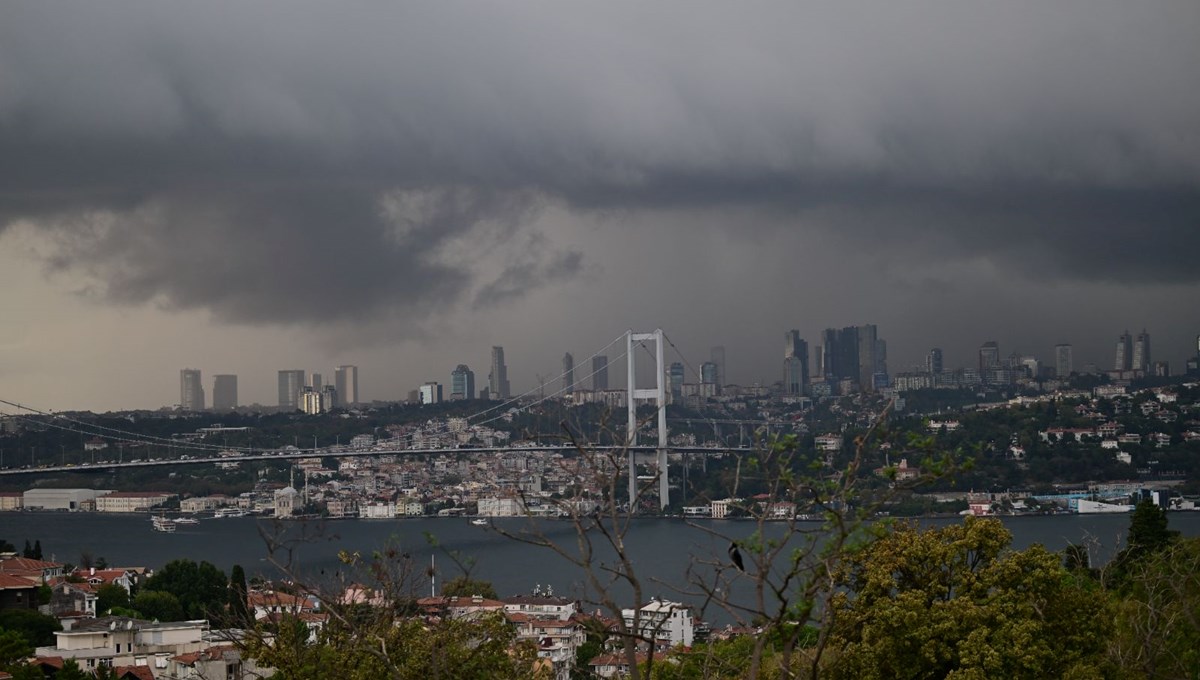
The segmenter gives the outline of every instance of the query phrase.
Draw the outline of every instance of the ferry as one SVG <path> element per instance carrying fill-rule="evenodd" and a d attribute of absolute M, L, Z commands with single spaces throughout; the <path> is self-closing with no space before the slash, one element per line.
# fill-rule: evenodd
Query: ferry
<path fill-rule="evenodd" d="M 244 517 L 248 515 L 244 510 L 237 508 L 223 508 L 217 510 L 214 514 L 214 518 Z"/>
<path fill-rule="evenodd" d="M 152 529 L 155 531 L 170 533 L 174 533 L 176 530 L 176 522 L 166 517 L 158 516 L 154 516 L 152 519 Z"/>
<path fill-rule="evenodd" d="M 180 517 L 173 520 L 176 525 L 194 525 L 199 524 L 199 520 L 193 517 Z"/>

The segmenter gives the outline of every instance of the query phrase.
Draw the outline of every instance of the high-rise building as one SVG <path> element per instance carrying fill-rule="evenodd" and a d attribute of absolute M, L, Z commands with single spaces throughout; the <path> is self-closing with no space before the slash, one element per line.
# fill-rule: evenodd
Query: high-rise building
<path fill-rule="evenodd" d="M 466 364 L 459 364 L 451 374 L 451 389 L 450 400 L 474 399 L 476 397 L 475 386 L 475 378 L 474 374 Z"/>
<path fill-rule="evenodd" d="M 828 382 L 847 380 L 858 382 L 860 377 L 859 327 L 850 326 L 839 330 L 830 328 L 822 332 L 822 366 L 824 378 Z M 870 358 L 873 362 L 873 351 Z"/>
<path fill-rule="evenodd" d="M 724 385 L 728 383 L 728 379 L 726 371 L 726 348 L 722 345 L 711 347 L 710 354 L 710 361 L 716 365 L 716 379 L 715 384 L 720 385 Z"/>
<path fill-rule="evenodd" d="M 1152 364 L 1150 336 L 1144 328 L 1137 336 L 1133 346 L 1132 361 L 1132 368 L 1143 372 L 1149 375 Z"/>
<path fill-rule="evenodd" d="M 942 348 L 932 348 L 926 358 L 926 368 L 928 373 L 932 375 L 940 375 L 944 369 Z"/>
<path fill-rule="evenodd" d="M 225 412 L 234 410 L 238 407 L 237 392 L 237 376 L 232 374 L 220 374 L 214 376 L 212 407 L 216 411 Z"/>
<path fill-rule="evenodd" d="M 1117 339 L 1115 355 L 1114 369 L 1119 371 L 1130 370 L 1133 368 L 1133 344 L 1132 337 L 1127 330 Z"/>
<path fill-rule="evenodd" d="M 347 407 L 359 403 L 358 369 L 356 365 L 342 365 L 335 368 L 335 387 L 337 398 L 337 407 Z"/>
<path fill-rule="evenodd" d="M 443 395 L 442 384 L 435 382 L 428 382 L 419 387 L 419 395 L 420 403 L 424 405 L 440 403 L 443 401 Z"/>
<path fill-rule="evenodd" d="M 1061 379 L 1069 377 L 1073 372 L 1073 348 L 1071 344 L 1063 343 L 1055 346 L 1055 364 L 1056 376 Z"/>
<path fill-rule="evenodd" d="M 320 389 L 309 386 L 304 386 L 299 394 L 299 410 L 310 415 L 315 415 L 327 412 L 333 409 L 337 400 L 335 388 L 329 384 Z"/>
<path fill-rule="evenodd" d="M 701 380 L 702 384 L 719 385 L 719 365 L 713 361 L 708 361 L 701 364 Z"/>
<path fill-rule="evenodd" d="M 669 387 L 672 399 L 677 400 L 682 398 L 682 387 L 685 381 L 686 375 L 684 365 L 680 362 L 673 362 L 669 367 Z"/>
<path fill-rule="evenodd" d="M 568 352 L 564 354 L 562 362 L 563 366 L 562 393 L 568 395 L 574 392 L 575 387 L 574 370 L 574 360 L 571 354 Z"/>
<path fill-rule="evenodd" d="M 874 376 L 877 371 L 877 329 L 873 323 L 857 327 L 859 376 L 857 376 L 860 388 L 864 391 L 870 391 L 874 389 Z"/>
<path fill-rule="evenodd" d="M 308 386 L 319 392 L 323 390 L 323 377 L 321 373 L 313 372 L 310 376 Z"/>
<path fill-rule="evenodd" d="M 205 400 L 200 369 L 181 369 L 180 374 L 180 387 L 181 391 L 180 408 L 185 411 L 203 411 L 205 407 Z"/>
<path fill-rule="evenodd" d="M 508 399 L 510 395 L 510 386 L 507 374 L 507 367 L 505 363 L 504 350 L 502 346 L 493 346 L 491 356 L 491 370 L 489 374 L 489 385 L 490 399 Z"/>
<path fill-rule="evenodd" d="M 291 370 L 279 370 L 278 375 L 278 403 L 281 411 L 291 411 L 302 410 L 301 395 L 304 386 L 306 371 L 293 369 Z"/>
<path fill-rule="evenodd" d="M 608 358 L 604 355 L 599 355 L 592 358 L 592 390 L 605 390 L 609 389 L 608 374 Z"/>
<path fill-rule="evenodd" d="M 1000 365 L 1000 350 L 997 341 L 987 341 L 980 347 L 978 356 L 979 366 L 979 371 L 981 376 L 986 376 L 989 370 Z"/>
<path fill-rule="evenodd" d="M 806 341 L 800 338 L 799 331 L 794 329 L 785 332 L 785 348 L 783 366 L 783 381 L 785 392 L 790 395 L 804 395 L 807 391 L 809 379 L 808 368 L 808 347 Z"/>

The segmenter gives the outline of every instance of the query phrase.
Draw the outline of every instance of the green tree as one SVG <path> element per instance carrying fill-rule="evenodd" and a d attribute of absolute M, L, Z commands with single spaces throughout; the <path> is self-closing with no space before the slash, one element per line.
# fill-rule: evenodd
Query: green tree
<path fill-rule="evenodd" d="M 34 554 L 33 548 L 29 540 L 26 538 L 24 548 L 22 552 L 22 557 L 29 559 L 33 558 Z"/>
<path fill-rule="evenodd" d="M 1178 532 L 1168 530 L 1168 520 L 1165 510 L 1159 507 L 1148 498 L 1137 504 L 1131 516 L 1130 526 L 1125 548 L 1116 555 L 1105 573 L 1107 583 L 1116 589 L 1124 588 L 1139 563 L 1151 555 L 1165 548 L 1178 536 Z"/>
<path fill-rule="evenodd" d="M 185 618 L 185 611 L 179 599 L 172 593 L 165 591 L 142 590 L 134 599 L 132 605 L 145 619 L 164 621 L 179 621 Z"/>
<path fill-rule="evenodd" d="M 143 590 L 169 592 L 178 599 L 183 608 L 184 615 L 188 618 L 196 619 L 219 616 L 223 612 L 228 596 L 228 580 L 223 572 L 207 561 L 203 561 L 198 564 L 192 560 L 182 559 L 168 563 L 145 583 Z"/>
<path fill-rule="evenodd" d="M 228 614 L 231 625 L 240 626 L 246 625 L 252 620 L 248 608 L 248 592 L 244 569 L 239 564 L 232 567 L 230 579 L 229 590 Z"/>
<path fill-rule="evenodd" d="M 442 595 L 449 597 L 465 597 L 478 596 L 489 599 L 500 599 L 492 583 L 486 580 L 472 579 L 466 574 L 447 580 L 442 587 Z"/>
<path fill-rule="evenodd" d="M 1126 584 L 1127 595 L 1119 602 L 1116 620 L 1117 631 L 1109 652 L 1115 663 L 1131 677 L 1162 678 L 1200 678 L 1200 538 L 1181 539 L 1131 565 Z"/>
<path fill-rule="evenodd" d="M 910 524 L 900 524 L 847 560 L 835 573 L 838 589 L 830 599 L 832 648 L 838 650 L 829 670 L 833 678 L 1001 678 L 1096 677 L 1104 666 L 1107 641 L 1112 626 L 1105 594 L 1087 580 L 1074 577 L 1063 566 L 1059 556 L 1037 545 L 1023 551 L 1010 551 L 1011 535 L 998 520 L 967 518 L 964 523 L 923 531 Z"/>
<path fill-rule="evenodd" d="M 35 542 L 32 555 L 34 559 L 41 560 L 43 559 L 43 554 L 42 549 L 39 538 Z"/>
<path fill-rule="evenodd" d="M 103 615 L 115 607 L 126 608 L 130 607 L 130 600 L 128 592 L 121 585 L 111 584 L 103 584 L 97 590 L 97 613 Z"/>
<path fill-rule="evenodd" d="M 34 653 L 34 647 L 21 632 L 14 630 L 6 630 L 0 629 L 0 670 L 9 671 Z"/>
<path fill-rule="evenodd" d="M 0 611 L 0 629 L 17 632 L 22 635 L 29 644 L 35 647 L 55 644 L 55 632 L 63 630 L 56 618 L 28 609 L 7 609 Z"/>
<path fill-rule="evenodd" d="M 79 666 L 75 659 L 68 659 L 63 662 L 63 667 L 59 670 L 55 676 L 55 680 L 93 680 L 94 676 L 89 673 L 85 673 Z"/>

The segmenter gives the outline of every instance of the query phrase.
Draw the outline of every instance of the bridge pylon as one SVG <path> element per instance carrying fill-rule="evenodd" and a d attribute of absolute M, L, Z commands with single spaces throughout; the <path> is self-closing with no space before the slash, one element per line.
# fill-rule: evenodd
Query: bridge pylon
<path fill-rule="evenodd" d="M 630 514 L 636 513 L 637 483 L 635 453 L 633 449 L 637 444 L 638 423 L 636 410 L 638 400 L 653 400 L 657 408 L 658 430 L 657 465 L 658 465 L 660 509 L 665 509 L 669 503 L 669 487 L 667 449 L 668 435 L 666 421 L 666 398 L 664 336 L 661 328 L 649 333 L 635 333 L 631 330 L 626 332 L 627 346 L 627 403 L 628 421 L 627 434 Z M 656 364 L 656 380 L 654 388 L 637 389 L 635 345 L 649 340 L 654 340 Z"/>

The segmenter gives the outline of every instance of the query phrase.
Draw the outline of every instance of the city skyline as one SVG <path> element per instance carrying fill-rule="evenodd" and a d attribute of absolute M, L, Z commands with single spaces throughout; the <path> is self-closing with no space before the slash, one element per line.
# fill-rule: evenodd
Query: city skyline
<path fill-rule="evenodd" d="M 875 325 L 887 344 L 859 343 L 859 380 L 884 356 L 890 373 L 925 364 L 931 347 L 942 348 L 946 367 L 973 365 L 984 341 L 1055 365 L 1054 346 L 1069 342 L 1074 365 L 1112 366 L 1119 333 L 1149 331 L 1142 363 L 1166 361 L 1176 373 L 1195 351 L 1200 247 L 1200 99 L 1193 95 L 1200 57 L 1200 4 L 1007 3 L 991 5 L 693 4 L 677 6 L 409 3 L 364 6 L 360 12 L 316 2 L 209 3 L 150 11 L 135 3 L 112 7 L 71 1 L 0 4 L 0 181 L 0 396 L 51 410 L 153 408 L 180 398 L 179 370 L 198 366 L 204 376 L 239 375 L 238 403 L 277 404 L 273 372 L 300 367 L 323 374 L 350 361 L 361 370 L 360 401 L 395 399 L 464 363 L 486 377 L 490 346 L 505 346 L 512 395 L 536 388 L 537 376 L 559 375 L 564 349 L 572 352 L 580 385 L 591 354 L 624 330 L 666 329 L 695 368 L 711 359 L 723 382 L 769 384 L 781 379 L 778 334 L 794 328 L 815 349 L 825 329 Z M 280 30 L 253 31 L 268 20 Z"/>

